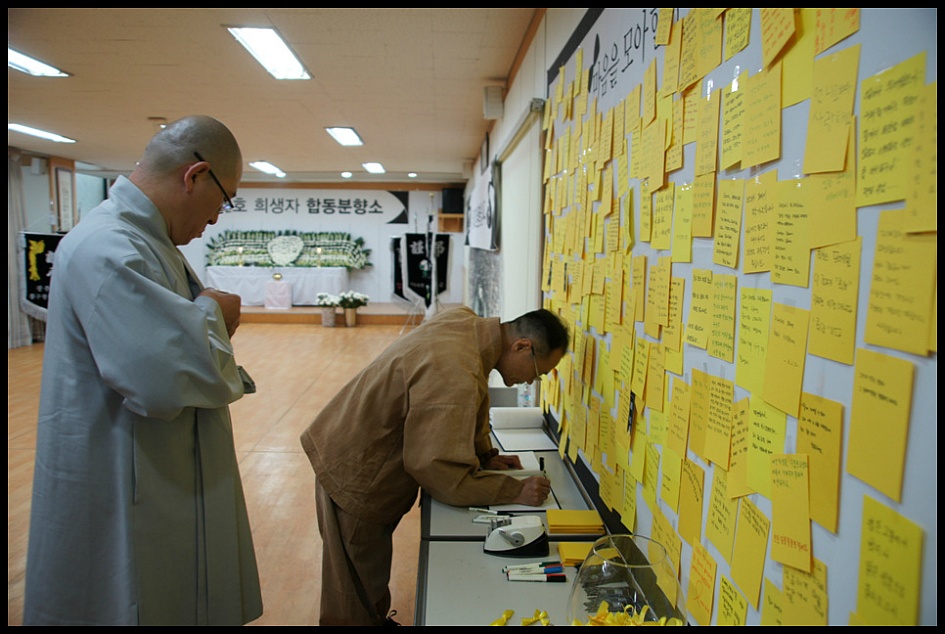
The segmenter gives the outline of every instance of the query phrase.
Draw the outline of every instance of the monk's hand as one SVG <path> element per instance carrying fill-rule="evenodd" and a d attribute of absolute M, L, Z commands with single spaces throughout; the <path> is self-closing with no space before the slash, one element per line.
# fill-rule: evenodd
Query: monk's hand
<path fill-rule="evenodd" d="M 521 461 L 517 455 L 502 455 L 500 454 L 490 459 L 486 464 L 482 465 L 482 468 L 488 470 L 497 470 L 522 469 Z"/>
<path fill-rule="evenodd" d="M 551 490 L 551 481 L 541 476 L 532 476 L 523 480 L 524 485 L 521 494 L 514 501 L 514 503 L 532 506 L 540 506 L 545 503 Z"/>
<path fill-rule="evenodd" d="M 203 296 L 207 296 L 213 299 L 220 305 L 229 337 L 233 336 L 240 323 L 241 303 L 241 299 L 239 295 L 211 288 L 206 288 L 198 295 Z"/>

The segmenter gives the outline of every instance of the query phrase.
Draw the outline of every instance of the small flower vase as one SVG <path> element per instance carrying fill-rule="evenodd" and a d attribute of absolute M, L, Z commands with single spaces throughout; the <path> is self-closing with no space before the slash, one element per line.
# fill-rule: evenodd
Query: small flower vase
<path fill-rule="evenodd" d="M 357 308 L 344 308 L 345 323 L 347 327 L 353 327 L 357 325 Z"/>
<path fill-rule="evenodd" d="M 335 327 L 336 315 L 335 307 L 322 307 L 321 323 L 323 327 Z"/>

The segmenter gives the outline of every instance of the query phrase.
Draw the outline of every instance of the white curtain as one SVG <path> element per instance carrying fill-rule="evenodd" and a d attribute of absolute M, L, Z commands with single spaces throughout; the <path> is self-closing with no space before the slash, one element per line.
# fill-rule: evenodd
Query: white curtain
<path fill-rule="evenodd" d="M 20 163 L 21 155 L 17 152 L 8 152 L 8 349 L 30 345 L 32 340 L 29 318 L 20 308 L 22 252 L 20 241 L 21 232 L 25 229 L 25 218 L 23 181 Z"/>

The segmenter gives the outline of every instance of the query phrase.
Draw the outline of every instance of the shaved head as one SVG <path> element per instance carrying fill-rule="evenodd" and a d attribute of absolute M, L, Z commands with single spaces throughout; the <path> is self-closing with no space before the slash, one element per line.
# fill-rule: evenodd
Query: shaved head
<path fill-rule="evenodd" d="M 171 123 L 153 137 L 146 147 L 138 168 L 154 176 L 171 174 L 181 166 L 195 161 L 194 152 L 198 152 L 207 161 L 213 164 L 215 170 L 222 175 L 231 176 L 236 174 L 242 163 L 242 155 L 238 144 L 234 136 L 226 126 L 216 119 L 203 115 L 196 115 L 182 118 Z"/>

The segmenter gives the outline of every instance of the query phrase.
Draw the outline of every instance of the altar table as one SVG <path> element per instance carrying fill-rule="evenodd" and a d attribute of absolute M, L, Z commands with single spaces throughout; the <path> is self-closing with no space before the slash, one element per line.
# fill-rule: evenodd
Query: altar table
<path fill-rule="evenodd" d="M 224 291 L 239 294 L 243 305 L 252 306 L 265 306 L 267 283 L 274 281 L 273 274 L 278 273 L 282 275 L 282 281 L 290 283 L 292 291 L 292 305 L 316 305 L 316 295 L 321 292 L 336 295 L 349 289 L 348 280 L 348 269 L 344 267 L 271 267 L 207 266 L 206 285 Z"/>

